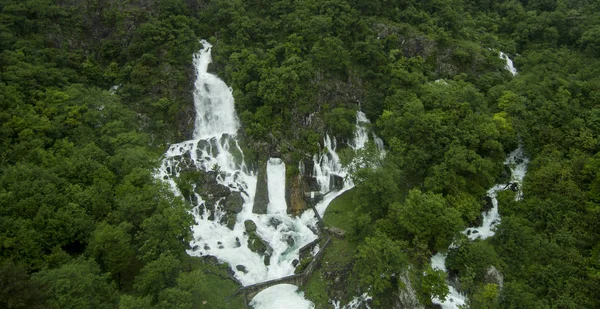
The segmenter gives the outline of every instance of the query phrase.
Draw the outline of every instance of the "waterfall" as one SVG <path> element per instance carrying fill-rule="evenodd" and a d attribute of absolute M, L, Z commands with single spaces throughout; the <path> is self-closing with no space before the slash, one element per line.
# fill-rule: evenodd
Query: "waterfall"
<path fill-rule="evenodd" d="M 513 64 L 513 62 L 505 53 L 501 52 L 499 52 L 499 56 L 500 58 L 505 60 L 506 62 L 505 69 L 509 71 L 513 76 L 517 75 L 518 72 L 517 71 Z"/>
<path fill-rule="evenodd" d="M 192 227 L 193 236 L 188 253 L 193 256 L 214 255 L 219 261 L 228 263 L 237 279 L 245 286 L 294 274 L 294 260 L 299 260 L 299 248 L 318 238 L 314 232 L 317 221 L 313 211 L 305 211 L 300 218 L 288 216 L 285 195 L 285 163 L 279 158 L 269 158 L 266 170 L 269 203 L 266 214 L 252 213 L 257 185 L 257 175 L 248 169 L 236 135 L 240 125 L 236 112 L 231 88 L 215 75 L 207 71 L 211 60 L 211 45 L 202 39 L 203 48 L 194 56 L 193 61 L 196 71 L 195 90 L 193 94 L 196 113 L 193 139 L 171 145 L 164 155 L 161 165 L 155 173 L 156 177 L 167 183 L 175 194 L 180 196 L 185 193 L 191 204 L 195 223 Z M 319 189 L 325 196 L 318 206 L 322 214 L 331 200 L 353 186 L 347 176 L 347 170 L 343 167 L 337 154 L 335 138 L 326 136 L 322 153 L 314 156 L 315 166 L 314 174 L 319 180 Z M 202 176 L 193 180 L 190 188 L 181 189 L 176 182 L 182 174 L 192 172 Z M 352 145 L 364 146 L 366 131 L 361 131 Z M 344 180 L 341 189 L 333 190 L 331 180 L 334 176 Z M 257 242 L 266 249 L 262 252 L 254 252 L 249 244 Z M 228 209 L 237 207 L 236 200 L 242 205 L 233 217 Z M 357 123 L 369 122 L 360 112 L 357 116 Z M 257 227 L 251 231 L 245 228 L 249 220 Z M 280 292 L 292 290 L 284 287 Z"/>
<path fill-rule="evenodd" d="M 269 200 L 268 209 L 268 213 L 274 213 L 285 214 L 287 210 L 287 206 L 285 198 L 285 189 L 286 175 L 284 162 L 278 158 L 272 158 L 268 160 L 266 170 L 267 174 L 268 192 Z"/>
<path fill-rule="evenodd" d="M 511 180 L 506 184 L 497 184 L 488 190 L 488 196 L 493 206 L 491 209 L 482 213 L 483 216 L 482 225 L 478 227 L 471 227 L 461 232 L 469 237 L 470 241 L 478 238 L 485 239 L 495 234 L 495 227 L 499 224 L 500 220 L 498 209 L 497 192 L 509 189 L 516 189 L 515 199 L 519 201 L 522 197 L 521 185 L 527 170 L 527 166 L 529 162 L 528 158 L 524 156 L 522 145 L 508 155 L 504 163 L 511 169 Z M 444 302 L 436 298 L 432 299 L 433 303 L 438 304 L 444 309 L 457 309 L 466 303 L 466 296 L 455 289 L 452 285 L 448 285 L 449 290 L 449 294 Z M 445 264 L 447 255 L 443 253 L 439 252 L 431 258 L 431 264 L 432 268 L 441 270 L 447 272 Z M 451 244 L 449 249 L 455 248 L 455 244 Z"/>

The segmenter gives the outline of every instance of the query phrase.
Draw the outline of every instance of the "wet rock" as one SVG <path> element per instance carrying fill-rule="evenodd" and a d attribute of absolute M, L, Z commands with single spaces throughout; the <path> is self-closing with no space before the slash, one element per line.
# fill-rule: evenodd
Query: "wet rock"
<path fill-rule="evenodd" d="M 206 251 L 210 250 L 210 246 L 207 244 L 204 245 L 204 250 L 208 250 Z"/>
<path fill-rule="evenodd" d="M 313 162 L 312 158 L 304 158 L 302 161 L 302 165 L 301 176 L 311 176 L 313 172 L 314 168 L 314 160 Z"/>
<path fill-rule="evenodd" d="M 509 187 L 511 191 L 516 192 L 518 192 L 519 188 L 519 184 L 517 183 L 511 183 Z"/>
<path fill-rule="evenodd" d="M 290 245 L 290 247 L 294 246 L 295 242 L 294 238 L 292 236 L 288 236 L 286 239 L 286 241 L 289 247 Z"/>
<path fill-rule="evenodd" d="M 226 217 L 226 225 L 229 229 L 233 230 L 236 223 L 236 214 L 234 214 L 228 213 Z"/>
<path fill-rule="evenodd" d="M 299 260 L 298 259 L 294 259 L 292 262 L 293 267 L 295 267 L 299 264 Z"/>
<path fill-rule="evenodd" d="M 192 251 L 196 252 L 197 251 L 201 248 L 199 247 L 201 246 L 195 245 L 192 247 Z"/>
<path fill-rule="evenodd" d="M 336 175 L 331 175 L 330 178 L 330 188 L 333 189 L 338 190 L 342 189 L 344 185 L 344 181 L 343 177 Z"/>
<path fill-rule="evenodd" d="M 269 224 L 275 228 L 277 228 L 282 222 L 278 219 L 274 217 L 271 217 L 269 220 Z"/>
<path fill-rule="evenodd" d="M 316 192 L 320 191 L 320 187 L 318 182 L 316 178 L 311 176 L 305 176 L 303 177 L 304 191 L 307 192 Z"/>
<path fill-rule="evenodd" d="M 249 233 L 254 233 L 256 230 L 256 224 L 251 220 L 246 220 L 244 223 L 246 231 Z"/>
<path fill-rule="evenodd" d="M 489 196 L 485 196 L 484 199 L 483 211 L 487 212 L 493 208 L 493 199 Z"/>
<path fill-rule="evenodd" d="M 245 266 L 241 265 L 237 265 L 236 268 L 237 270 L 242 272 L 246 274 L 248 273 L 247 268 Z"/>
<path fill-rule="evenodd" d="M 223 206 L 225 210 L 229 213 L 234 213 L 236 214 L 242 211 L 243 207 L 244 200 L 243 199 L 240 192 L 233 192 L 229 191 L 230 193 L 228 194 L 223 202 Z"/>
<path fill-rule="evenodd" d="M 235 240 L 235 245 L 234 247 L 236 248 L 241 247 L 241 243 L 239 238 L 237 236 Z"/>

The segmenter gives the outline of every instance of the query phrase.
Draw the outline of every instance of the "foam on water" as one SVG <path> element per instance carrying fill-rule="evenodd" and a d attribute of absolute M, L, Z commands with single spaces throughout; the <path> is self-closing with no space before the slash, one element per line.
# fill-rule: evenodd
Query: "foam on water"
<path fill-rule="evenodd" d="M 280 309 L 284 308 L 289 309 L 314 309 L 315 307 L 313 303 L 304 298 L 303 292 L 298 291 L 298 287 L 290 284 L 280 284 L 268 288 L 262 291 L 255 296 L 249 304 L 255 308 L 266 309 Z"/>
<path fill-rule="evenodd" d="M 281 214 L 285 214 L 287 210 L 287 206 L 285 198 L 285 193 L 286 171 L 284 162 L 279 158 L 270 158 L 267 163 L 266 173 L 267 171 L 268 197 L 269 195 L 268 213 L 274 214 L 276 213 Z"/>

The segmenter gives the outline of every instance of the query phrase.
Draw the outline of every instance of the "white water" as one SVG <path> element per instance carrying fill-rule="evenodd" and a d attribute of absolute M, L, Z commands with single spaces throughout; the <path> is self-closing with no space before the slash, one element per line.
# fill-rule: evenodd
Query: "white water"
<path fill-rule="evenodd" d="M 513 76 L 517 75 L 518 72 L 517 71 L 513 64 L 513 62 L 505 53 L 501 52 L 499 52 L 499 57 L 505 60 L 506 62 L 505 69 L 509 71 Z"/>
<path fill-rule="evenodd" d="M 270 158 L 267 163 L 266 173 L 267 172 L 268 195 L 269 199 L 268 209 L 268 213 L 273 214 L 285 214 L 287 210 L 287 206 L 285 198 L 285 181 L 286 171 L 284 162 L 278 158 Z"/>
<path fill-rule="evenodd" d="M 478 227 L 473 227 L 465 229 L 462 233 L 468 236 L 469 240 L 474 240 L 478 238 L 485 239 L 495 234 L 495 227 L 499 224 L 501 219 L 498 210 L 497 192 L 509 189 L 511 184 L 516 184 L 518 189 L 514 198 L 519 201 L 522 197 L 521 185 L 527 170 L 528 158 L 524 156 L 522 145 L 520 146 L 509 154 L 504 164 L 510 167 L 511 171 L 511 178 L 508 184 L 497 184 L 488 190 L 488 195 L 491 199 L 493 206 L 489 211 L 483 213 L 482 225 Z M 444 309 L 457 309 L 466 303 L 466 296 L 455 289 L 452 285 L 448 284 L 449 294 L 444 302 L 437 298 L 433 298 L 432 302 L 440 305 Z M 431 268 L 447 271 L 445 264 L 447 255 L 439 252 L 431 258 Z M 449 249 L 454 248 L 455 244 L 451 244 Z"/>
<path fill-rule="evenodd" d="M 242 151 L 235 136 L 240 125 L 235 110 L 232 90 L 221 79 L 207 71 L 210 61 L 211 44 L 202 40 L 203 48 L 193 57 L 197 75 L 194 94 L 196 117 L 193 139 L 171 145 L 165 154 L 163 161 L 155 176 L 167 182 L 175 194 L 182 195 L 175 181 L 182 171 L 191 170 L 217 172 L 217 183 L 229 188 L 230 192 L 240 192 L 243 200 L 243 210 L 237 214 L 232 230 L 220 222 L 226 218 L 223 199 L 216 201 L 214 209 L 205 201 L 208 197 L 195 193 L 191 200 L 195 224 L 192 228 L 193 236 L 188 254 L 195 256 L 211 255 L 217 257 L 219 261 L 229 263 L 236 277 L 244 286 L 294 274 L 293 261 L 299 258 L 299 248 L 318 238 L 311 229 L 316 230 L 317 220 L 312 210 L 304 212 L 301 217 L 291 217 L 286 213 L 287 207 L 285 199 L 285 164 L 280 158 L 269 158 L 267 165 L 267 179 L 269 202 L 266 214 L 256 214 L 252 212 L 257 182 L 256 174 L 246 167 Z M 313 175 L 317 177 L 320 191 L 325 196 L 317 205 L 318 212 L 323 215 L 329 203 L 340 194 L 353 187 L 351 180 L 346 176 L 348 172 L 342 165 L 336 151 L 336 140 L 326 136 L 321 154 L 313 156 L 314 166 Z M 292 306 L 297 303 L 300 308 L 311 308 L 310 301 L 302 301 L 302 295 L 297 293 L 294 286 L 278 285 L 259 294 L 253 301 L 255 308 L 297 308 Z M 256 233 L 270 248 L 269 266 L 265 265 L 265 256 L 252 251 L 248 246 L 249 237 L 244 224 L 248 219 L 256 223 Z M 360 111 L 357 115 L 357 132 L 355 140 L 349 143 L 356 150 L 363 148 L 368 139 L 367 130 L 360 130 L 368 121 Z M 344 179 L 341 190 L 332 190 L 331 177 L 335 175 Z M 311 253 L 316 254 L 317 248 Z M 273 299 L 274 294 L 279 300 Z"/>
<path fill-rule="evenodd" d="M 501 219 L 498 210 L 497 192 L 507 190 L 512 184 L 516 184 L 518 189 L 515 199 L 519 200 L 522 195 L 521 187 L 523 179 L 527 170 L 527 165 L 529 161 L 524 155 L 522 146 L 519 146 L 517 149 L 510 153 L 504 163 L 511 168 L 511 178 L 508 184 L 497 184 L 488 190 L 488 197 L 490 197 L 493 207 L 488 211 L 483 213 L 482 226 L 468 228 L 464 231 L 462 233 L 467 235 L 469 239 L 474 240 L 478 238 L 485 239 L 495 234 L 495 227 L 499 224 Z"/>
<path fill-rule="evenodd" d="M 303 292 L 299 292 L 296 286 L 288 284 L 282 284 L 273 286 L 262 291 L 255 296 L 249 304 L 255 308 L 268 309 L 311 309 L 315 308 L 314 304 L 304 298 Z"/>

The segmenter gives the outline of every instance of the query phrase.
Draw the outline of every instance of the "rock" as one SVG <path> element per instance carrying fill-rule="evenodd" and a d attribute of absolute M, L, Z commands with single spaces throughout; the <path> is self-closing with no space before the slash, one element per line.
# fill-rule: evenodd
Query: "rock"
<path fill-rule="evenodd" d="M 278 219 L 274 217 L 271 217 L 269 220 L 269 224 L 275 228 L 277 228 L 282 222 Z"/>
<path fill-rule="evenodd" d="M 304 191 L 307 192 L 318 192 L 320 191 L 320 187 L 318 182 L 316 178 L 311 176 L 304 176 L 303 179 Z"/>
<path fill-rule="evenodd" d="M 293 267 L 297 267 L 298 263 L 299 265 L 299 260 L 298 259 L 294 259 L 292 262 Z"/>
<path fill-rule="evenodd" d="M 234 247 L 236 248 L 241 247 L 241 243 L 239 238 L 237 236 L 235 239 L 235 243 Z"/>
<path fill-rule="evenodd" d="M 487 212 L 493 208 L 493 201 L 491 197 L 489 196 L 485 196 L 484 198 L 484 202 L 483 211 Z"/>
<path fill-rule="evenodd" d="M 242 211 L 244 202 L 240 192 L 231 192 L 230 190 L 230 194 L 227 195 L 223 203 L 222 204 L 226 212 L 236 214 Z"/>
<path fill-rule="evenodd" d="M 294 238 L 291 235 L 287 237 L 286 240 L 287 244 L 291 247 L 294 246 L 295 242 Z"/>
<path fill-rule="evenodd" d="M 290 195 L 290 200 L 288 204 L 289 205 L 288 212 L 289 213 L 294 215 L 298 215 L 304 211 L 307 207 L 303 192 L 302 185 L 302 181 L 300 177 L 293 177 L 290 182 L 291 182 L 289 187 Z"/>
<path fill-rule="evenodd" d="M 262 163 L 257 173 L 257 182 L 255 195 L 253 209 L 253 213 L 260 214 L 266 214 L 269 201 L 268 196 L 268 189 L 266 169 L 266 163 Z"/>
<path fill-rule="evenodd" d="M 246 231 L 249 233 L 254 233 L 256 230 L 256 224 L 251 220 L 246 220 L 244 223 Z"/>
<path fill-rule="evenodd" d="M 238 215 L 229 213 L 224 217 L 226 218 L 226 222 L 225 223 L 228 228 L 232 230 L 233 230 L 236 222 L 236 218 L 237 216 Z"/>
<path fill-rule="evenodd" d="M 341 229 L 334 227 L 329 227 L 325 229 L 331 234 L 339 238 L 343 239 L 345 236 L 345 231 Z"/>
<path fill-rule="evenodd" d="M 518 192 L 519 188 L 519 184 L 517 183 L 511 183 L 509 187 L 511 191 L 516 192 Z"/>
<path fill-rule="evenodd" d="M 405 287 L 404 288 L 400 287 L 398 291 L 398 297 L 393 306 L 394 309 L 424 309 L 424 306 L 419 302 L 416 291 L 414 289 L 408 277 L 408 271 L 404 271 L 404 273 L 398 279 L 404 284 L 400 285 Z"/>
<path fill-rule="evenodd" d="M 246 275 L 248 272 L 245 266 L 241 265 L 237 265 L 236 268 L 237 270 L 245 273 Z"/>
<path fill-rule="evenodd" d="M 301 168 L 300 173 L 301 171 L 301 176 L 312 176 L 312 175 L 314 168 L 314 160 L 313 162 L 312 158 L 304 158 L 301 162 Z"/>
<path fill-rule="evenodd" d="M 333 191 L 333 189 L 338 190 L 342 189 L 344 185 L 344 181 L 343 177 L 336 175 L 331 175 L 330 178 L 330 187 Z"/>
<path fill-rule="evenodd" d="M 192 252 L 193 250 L 194 252 L 199 250 L 200 248 L 200 246 L 196 245 L 195 244 L 192 248 Z"/>
<path fill-rule="evenodd" d="M 503 275 L 498 269 L 493 266 L 488 267 L 488 268 L 484 277 L 484 282 L 496 284 L 498 286 L 498 290 L 499 292 L 502 290 L 503 286 Z"/>

